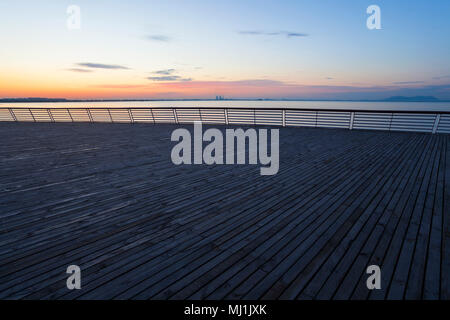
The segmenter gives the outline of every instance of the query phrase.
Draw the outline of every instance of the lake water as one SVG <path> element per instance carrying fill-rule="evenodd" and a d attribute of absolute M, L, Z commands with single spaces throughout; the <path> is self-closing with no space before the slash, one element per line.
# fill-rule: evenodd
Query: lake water
<path fill-rule="evenodd" d="M 191 107 L 230 108 L 285 108 L 312 109 L 333 109 L 340 110 L 344 109 L 361 110 L 417 111 L 445 111 L 450 112 L 450 102 L 366 102 L 344 101 L 260 101 L 256 100 L 252 101 L 226 100 L 219 101 L 213 100 L 206 100 L 204 101 L 125 101 L 103 102 L 60 102 L 56 103 L 52 102 L 34 103 L 0 103 L 0 107 L 11 107 L 9 108 L 28 107 L 59 108 L 78 107 L 102 107 L 117 108 L 124 107 L 128 108 L 133 107 L 168 107 L 187 108 Z"/>

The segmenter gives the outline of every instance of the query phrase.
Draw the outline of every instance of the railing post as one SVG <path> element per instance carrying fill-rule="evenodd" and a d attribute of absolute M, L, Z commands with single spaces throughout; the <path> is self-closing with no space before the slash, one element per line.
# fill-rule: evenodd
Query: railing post
<path fill-rule="evenodd" d="M 432 130 L 432 134 L 435 134 L 437 131 L 439 126 L 440 118 L 441 115 L 439 114 L 437 114 L 435 120 L 434 125 Z"/>
<path fill-rule="evenodd" d="M 94 121 L 91 113 L 88 107 L 86 110 L 86 111 L 88 115 L 90 122 L 93 123 Z"/>
<path fill-rule="evenodd" d="M 112 124 L 114 122 L 109 108 L 107 108 L 110 118 Z"/>
<path fill-rule="evenodd" d="M 12 109 L 10 108 L 8 108 L 11 115 L 14 121 L 17 122 L 18 121 Z"/>
<path fill-rule="evenodd" d="M 70 117 L 72 122 L 74 122 L 74 120 L 70 112 L 70 109 L 68 108 L 66 109 Z"/>
<path fill-rule="evenodd" d="M 51 122 L 55 122 L 54 118 L 53 117 L 50 109 L 48 108 L 47 107 L 47 112 L 51 120 Z"/>
<path fill-rule="evenodd" d="M 350 115 L 350 119 L 349 130 L 352 130 L 353 128 L 354 116 L 354 112 L 351 112 Z"/>
<path fill-rule="evenodd" d="M 150 107 L 150 112 L 152 116 L 153 124 L 156 124 L 155 118 L 153 112 L 151 108 Z"/>
<path fill-rule="evenodd" d="M 130 119 L 131 123 L 134 123 L 134 119 L 132 114 L 131 109 L 128 108 L 128 110 L 127 108 Z"/>
<path fill-rule="evenodd" d="M 286 125 L 286 110 L 283 109 L 282 112 L 282 126 L 285 127 Z"/>
<path fill-rule="evenodd" d="M 176 108 L 172 108 L 174 116 L 175 122 L 177 124 L 179 124 L 178 121 L 176 110 Z"/>
<path fill-rule="evenodd" d="M 227 109 L 225 108 L 224 107 L 225 121 L 227 126 L 229 124 L 228 113 Z"/>
<path fill-rule="evenodd" d="M 201 108 L 197 109 L 199 110 L 200 122 L 203 123 L 201 111 Z"/>
<path fill-rule="evenodd" d="M 35 119 L 33 114 L 30 108 L 28 108 L 29 111 L 31 115 L 34 122 L 36 122 L 36 119 Z"/>

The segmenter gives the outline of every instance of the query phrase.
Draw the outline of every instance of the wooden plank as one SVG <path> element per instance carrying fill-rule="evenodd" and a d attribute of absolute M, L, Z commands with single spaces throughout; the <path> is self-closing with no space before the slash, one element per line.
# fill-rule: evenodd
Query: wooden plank
<path fill-rule="evenodd" d="M 445 156 L 445 166 L 444 173 L 445 171 L 444 182 L 444 198 L 443 205 L 444 209 L 443 220 L 442 247 L 442 258 L 441 289 L 441 294 L 440 298 L 444 300 L 450 300 L 450 275 L 448 271 L 450 268 L 450 200 L 450 139 L 448 135 L 444 137 L 446 137 Z"/>
<path fill-rule="evenodd" d="M 256 212 L 258 211 L 255 212 L 255 208 L 252 206 L 251 205 L 252 210 L 251 212 L 257 216 L 260 217 L 260 213 Z M 219 235 L 216 231 L 212 233 L 212 234 L 216 236 Z M 229 238 L 230 233 L 228 232 L 226 232 L 226 234 Z M 293 183 L 298 183 L 298 181 L 294 181 Z M 172 265 L 172 263 L 168 263 L 168 265 Z M 159 277 L 160 276 L 162 275 L 158 273 Z M 232 239 L 235 241 L 236 241 L 236 239 Z M 252 218 L 251 220 L 253 220 Z"/>
<path fill-rule="evenodd" d="M 357 235 L 368 234 L 363 231 L 359 232 L 360 228 L 372 225 L 366 221 L 377 217 L 376 211 L 377 205 L 381 204 L 382 196 L 388 194 L 389 187 L 393 181 L 392 176 L 402 168 L 401 164 L 398 160 L 393 162 L 399 165 L 387 167 L 388 171 L 383 175 L 383 179 L 377 183 L 376 187 L 372 189 L 365 199 L 364 210 L 357 210 L 354 212 L 360 214 L 344 237 L 336 243 L 331 242 L 326 244 L 319 253 L 303 270 L 299 269 L 301 271 L 297 277 L 283 293 L 282 298 L 295 298 L 308 283 L 315 285 L 304 293 L 303 297 L 314 296 L 321 287 L 321 283 L 326 279 L 329 281 L 324 286 L 322 294 L 326 294 L 330 298 L 338 285 L 343 275 L 345 275 L 346 267 L 354 260 L 351 256 L 353 251 L 356 251 L 361 242 L 357 241 Z M 322 264 L 325 277 L 321 279 L 311 279 Z M 405 162 L 409 157 L 405 155 L 403 150 L 399 157 Z M 342 254 L 347 254 L 338 267 L 334 267 L 340 260 Z M 335 224 L 335 237 L 340 235 L 339 230 Z M 330 255 L 324 254 L 328 251 Z M 413 151 L 410 148 L 409 152 Z"/>
<path fill-rule="evenodd" d="M 283 289 L 290 284 L 295 277 L 302 269 L 295 264 L 300 263 L 304 263 L 309 260 L 304 258 L 303 255 L 307 256 L 314 256 L 313 252 L 316 252 L 311 247 L 321 248 L 322 243 L 326 243 L 327 239 L 326 235 L 330 236 L 334 233 L 337 224 L 338 225 L 345 222 L 352 210 L 344 210 L 345 214 L 337 213 L 335 215 L 337 222 L 332 222 L 335 220 L 327 219 L 325 224 L 318 225 L 312 230 L 314 236 L 310 236 L 298 246 L 298 241 L 290 243 L 290 245 L 285 248 L 284 251 L 289 250 L 289 258 L 283 259 L 277 267 L 272 269 L 268 276 L 248 293 L 245 297 L 250 298 L 256 298 L 259 292 L 266 292 L 268 289 L 267 297 L 278 296 Z M 344 208 L 348 206 L 345 204 Z M 297 258 L 302 257 L 301 260 Z"/>
<path fill-rule="evenodd" d="M 427 300 L 431 299 L 435 300 L 440 298 L 440 283 L 442 276 L 441 264 L 442 258 L 441 253 L 442 247 L 443 225 L 442 225 L 444 213 L 443 208 L 444 181 L 445 159 L 445 139 L 441 138 L 441 147 L 439 169 L 437 176 L 436 189 L 436 195 L 434 201 L 432 222 L 431 226 L 429 247 L 425 271 L 425 276 L 423 288 L 423 294 L 422 298 Z"/>
<path fill-rule="evenodd" d="M 423 215 L 427 191 L 429 186 L 430 176 L 432 168 L 431 162 L 426 168 L 419 192 L 414 204 L 413 214 L 409 223 L 405 237 L 402 241 L 402 248 L 399 255 L 395 271 L 389 288 L 388 297 L 390 299 L 403 299 L 405 296 L 405 292 L 412 262 L 413 255 L 418 236 L 419 229 Z M 437 147 L 434 147 L 430 162 L 435 159 L 437 152 Z"/>
<path fill-rule="evenodd" d="M 371 247 L 366 251 L 370 252 L 372 248 L 376 243 L 375 239 L 379 233 L 379 227 L 385 225 L 390 216 L 389 205 L 393 205 L 397 201 L 393 197 L 395 192 L 401 192 L 406 181 L 410 174 L 411 167 L 418 161 L 417 156 L 417 150 L 423 148 L 422 143 L 416 142 L 416 148 L 410 148 L 408 153 L 402 156 L 403 163 L 399 162 L 396 169 L 389 178 L 379 195 L 365 211 L 365 220 L 359 220 L 352 228 L 359 228 L 352 231 L 346 236 L 350 238 L 346 245 L 345 239 L 338 245 L 331 255 L 322 266 L 320 271 L 312 278 L 300 297 L 315 297 L 319 299 L 329 299 L 333 298 L 342 299 L 349 298 L 339 295 L 341 290 L 347 295 L 351 295 L 356 281 L 361 281 L 360 276 L 365 273 L 366 263 L 359 263 L 357 258 L 365 245 Z"/>
<path fill-rule="evenodd" d="M 429 243 L 431 236 L 431 228 L 434 210 L 433 209 L 435 198 L 437 183 L 438 171 L 441 155 L 441 144 L 439 143 L 438 153 L 434 159 L 434 163 L 430 163 L 429 166 L 432 167 L 431 175 L 427 191 L 423 213 L 419 230 L 416 241 L 413 259 L 410 268 L 410 273 L 407 281 L 407 285 L 405 295 L 405 299 L 414 300 L 418 300 L 423 298 L 423 290 L 427 259 L 429 247 Z M 440 232 L 436 232 L 436 236 L 440 236 Z"/>
<path fill-rule="evenodd" d="M 177 125 L 59 123 L 2 123 L 0 130 L 4 142 L 0 148 L 0 298 L 16 299 L 133 298 L 183 299 L 242 298 L 331 298 L 366 298 L 370 295 L 360 286 L 364 279 L 361 270 L 374 259 L 383 263 L 383 281 L 392 282 L 405 297 L 437 299 L 448 296 L 448 279 L 444 270 L 448 263 L 448 188 L 448 136 L 405 133 L 299 128 L 280 128 L 280 172 L 273 177 L 260 177 L 259 166 L 174 166 L 170 160 L 170 133 Z M 80 264 L 83 274 L 83 291 L 68 291 L 65 286 L 65 268 L 70 264 Z M 399 255 L 410 270 L 405 279 L 397 273 L 404 266 L 397 262 Z M 386 298 L 387 290 L 382 293 L 371 292 L 370 298 Z M 406 237 L 414 245 L 402 245 Z"/>
<path fill-rule="evenodd" d="M 350 272 L 346 275 L 346 281 L 351 282 L 356 282 L 356 287 L 352 294 L 352 299 L 367 299 L 370 293 L 363 278 L 367 278 L 367 274 L 355 271 L 356 266 L 359 264 L 366 266 L 374 264 L 380 266 L 383 271 L 381 290 L 376 290 L 385 294 L 389 283 L 386 279 L 387 278 L 383 261 L 384 257 L 400 222 L 401 217 L 408 214 L 405 209 L 406 204 L 408 200 L 413 194 L 412 190 L 417 184 L 416 180 L 422 165 L 427 163 L 426 158 L 427 153 L 422 151 L 418 160 L 410 174 L 406 185 L 401 188 L 401 192 L 396 193 L 392 202 L 387 211 L 392 211 L 391 216 L 387 222 L 376 229 L 371 237 L 378 237 L 378 240 L 373 243 L 369 240 L 366 246 L 362 250 Z M 341 287 L 336 297 L 348 297 L 349 292 L 344 292 Z"/>
<path fill-rule="evenodd" d="M 231 284 L 234 282 L 239 282 L 238 278 L 245 279 L 259 268 L 264 261 L 270 261 L 277 252 L 282 249 L 283 244 L 292 241 L 296 237 L 303 233 L 302 224 L 296 222 L 296 224 L 289 223 L 288 235 L 277 233 L 277 240 L 283 240 L 273 243 L 274 238 L 272 238 L 265 244 L 252 252 L 252 260 L 242 263 L 243 259 L 234 265 L 232 269 L 226 271 L 234 276 L 224 285 L 220 282 L 225 278 L 225 274 L 221 274 L 215 279 L 216 285 L 208 284 L 207 289 L 206 287 L 190 298 L 196 299 L 204 297 L 210 293 L 212 298 L 221 298 L 220 292 L 229 292 L 232 288 Z M 348 198 L 352 196 L 351 189 L 356 189 L 357 185 L 364 182 L 360 175 L 357 179 L 349 177 L 347 185 L 342 184 L 331 192 L 335 195 L 331 198 L 322 198 L 322 203 L 323 207 L 315 206 L 309 209 L 316 214 L 319 214 L 319 219 L 323 221 L 331 218 L 324 215 L 324 211 L 332 204 L 337 207 Z M 176 296 L 181 297 L 186 290 Z M 202 279 L 195 281 L 196 285 Z M 346 188 L 340 190 L 341 186 Z M 235 273 L 239 270 L 243 270 L 238 273 Z M 317 223 L 318 221 L 311 220 Z M 332 210 L 327 210 L 331 212 Z"/>

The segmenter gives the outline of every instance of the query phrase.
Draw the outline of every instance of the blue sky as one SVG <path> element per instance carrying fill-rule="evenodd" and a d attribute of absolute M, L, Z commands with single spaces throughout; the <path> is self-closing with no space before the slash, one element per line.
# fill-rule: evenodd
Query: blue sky
<path fill-rule="evenodd" d="M 376 99 L 396 95 L 433 95 L 443 99 L 450 99 L 450 18 L 450 1 L 355 1 L 252 1 L 199 1 L 100 1 L 39 1 L 3 0 L 0 4 L 0 39 L 2 46 L 0 52 L 0 97 L 37 96 L 87 98 L 211 98 L 218 94 L 238 98 L 325 98 Z M 366 26 L 366 8 L 374 3 L 381 8 L 381 30 L 369 30 Z M 66 11 L 69 5 L 78 5 L 81 11 L 81 30 L 70 30 L 65 26 L 68 18 Z"/>

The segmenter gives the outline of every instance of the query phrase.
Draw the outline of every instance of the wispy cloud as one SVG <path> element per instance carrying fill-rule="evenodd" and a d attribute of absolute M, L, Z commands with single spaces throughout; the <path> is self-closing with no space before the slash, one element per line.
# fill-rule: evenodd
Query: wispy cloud
<path fill-rule="evenodd" d="M 242 30 L 237 32 L 242 35 L 264 36 L 285 36 L 288 38 L 301 37 L 305 37 L 309 36 L 309 34 L 297 32 L 285 31 L 270 31 L 250 30 Z"/>
<path fill-rule="evenodd" d="M 81 73 L 89 73 L 93 72 L 93 70 L 78 68 L 70 68 L 66 70 L 69 71 Z"/>
<path fill-rule="evenodd" d="M 281 32 L 282 34 L 286 34 L 286 35 L 288 38 L 293 37 L 305 37 L 309 36 L 309 35 L 305 33 L 289 32 Z"/>
<path fill-rule="evenodd" d="M 164 75 L 168 75 L 172 74 L 177 70 L 173 69 L 163 69 L 165 70 L 160 70 L 152 72 L 155 74 Z"/>
<path fill-rule="evenodd" d="M 446 75 L 444 76 L 439 76 L 433 77 L 434 80 L 449 79 L 450 77 L 450 75 Z"/>
<path fill-rule="evenodd" d="M 97 63 L 85 62 L 83 63 L 78 63 L 77 65 L 81 67 L 97 69 L 130 69 L 127 67 L 119 65 L 105 64 Z"/>
<path fill-rule="evenodd" d="M 249 30 L 242 30 L 244 31 L 240 31 L 237 33 L 244 35 L 276 35 L 279 33 L 272 33 L 259 31 Z"/>
<path fill-rule="evenodd" d="M 177 75 L 173 74 L 176 73 L 176 69 L 170 68 L 171 69 L 166 69 L 158 70 L 151 73 L 158 75 L 156 76 L 147 77 L 148 80 L 160 82 L 176 82 L 174 81 L 181 82 L 187 82 L 192 81 L 192 78 L 184 77 Z"/>
<path fill-rule="evenodd" d="M 171 38 L 168 36 L 160 34 L 155 34 L 151 35 L 147 35 L 146 38 L 147 40 L 163 42 L 167 42 L 171 41 Z"/>
<path fill-rule="evenodd" d="M 167 76 L 150 77 L 146 78 L 149 80 L 156 81 L 180 81 L 184 82 L 188 81 L 192 81 L 192 78 L 183 78 L 179 76 L 173 75 L 169 75 Z"/>
<path fill-rule="evenodd" d="M 402 81 L 398 82 L 393 82 L 393 84 L 400 85 L 418 84 L 421 84 L 425 82 L 423 81 Z"/>
<path fill-rule="evenodd" d="M 92 85 L 91 87 L 101 88 L 108 89 L 134 89 L 145 88 L 149 88 L 149 85 L 135 84 L 102 84 L 98 85 Z"/>

